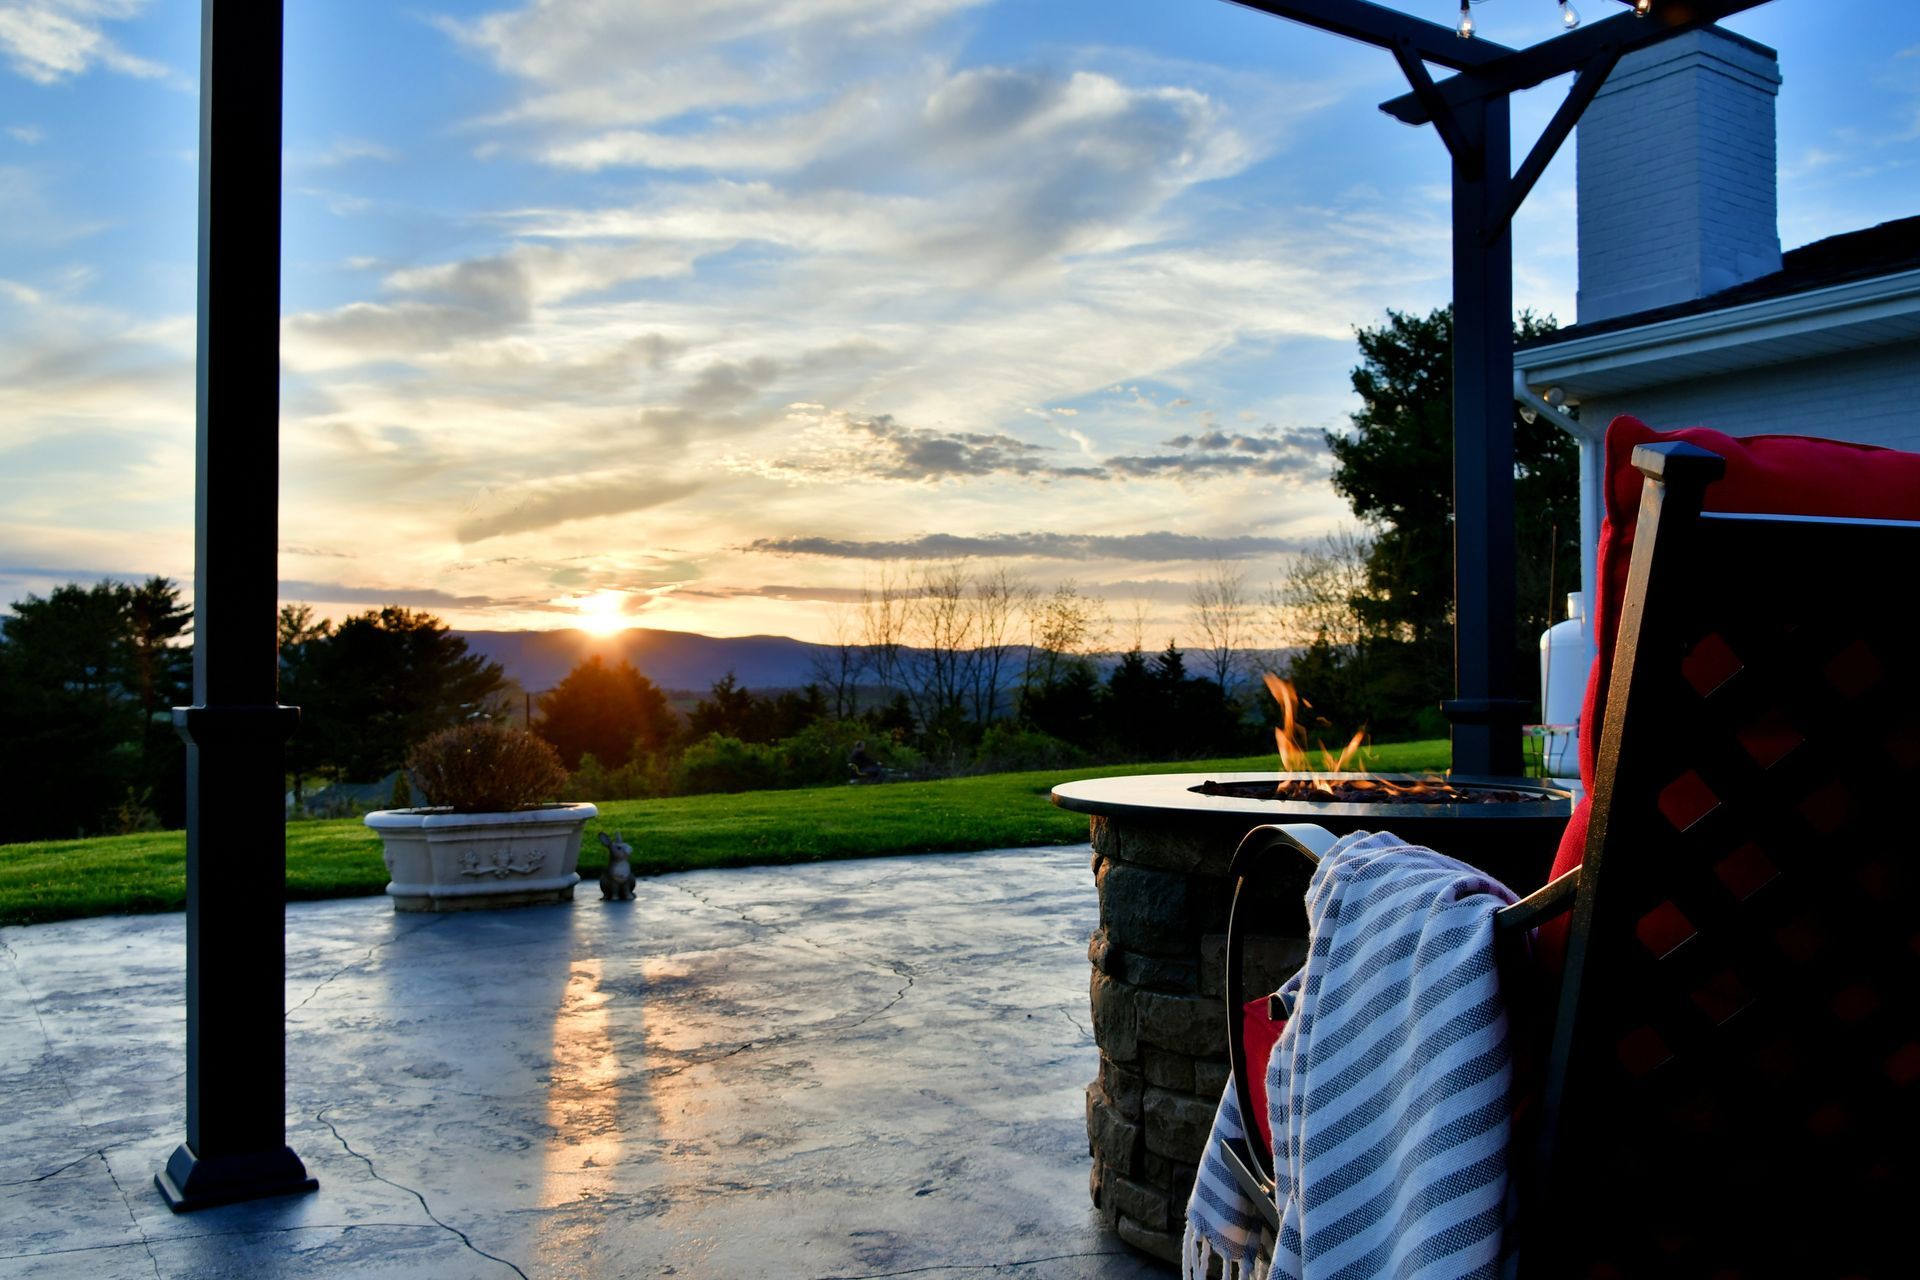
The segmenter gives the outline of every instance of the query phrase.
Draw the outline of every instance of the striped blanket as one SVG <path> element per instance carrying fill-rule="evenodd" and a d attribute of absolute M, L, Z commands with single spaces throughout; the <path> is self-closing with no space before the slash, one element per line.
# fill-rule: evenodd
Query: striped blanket
<path fill-rule="evenodd" d="M 1339 841 L 1320 862 L 1306 893 L 1312 939 L 1306 964 L 1281 990 L 1291 1015 L 1266 1069 L 1281 1224 L 1271 1263 L 1271 1277 L 1434 1280 L 1498 1277 L 1505 1201 L 1511 1063 L 1493 948 L 1493 912 L 1515 899 L 1509 890 L 1472 867 L 1385 834 L 1356 833 Z M 1217 1139 L 1244 1131 L 1230 1082 L 1190 1199 L 1183 1276 L 1205 1278 L 1210 1257 L 1218 1256 L 1229 1279 L 1262 1275 L 1256 1254 L 1260 1221 L 1217 1154 Z"/>

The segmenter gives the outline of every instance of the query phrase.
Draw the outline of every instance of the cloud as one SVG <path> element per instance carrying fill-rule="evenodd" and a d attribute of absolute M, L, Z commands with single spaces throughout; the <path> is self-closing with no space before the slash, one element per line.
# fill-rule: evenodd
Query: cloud
<path fill-rule="evenodd" d="M 530 323 L 539 308 L 643 278 L 668 278 L 689 272 L 695 255 L 688 247 L 637 236 L 619 244 L 555 245 L 521 242 L 499 253 L 393 269 L 381 282 L 386 301 L 354 301 L 331 310 L 297 313 L 284 320 L 285 358 L 295 367 L 312 370 L 380 362 L 444 359 L 474 342 L 500 337 Z M 678 347 L 660 334 L 621 334 L 622 345 L 638 343 L 635 352 L 656 368 Z"/>
<path fill-rule="evenodd" d="M 0 8 L 0 53 L 15 73 L 45 86 L 82 73 L 97 65 L 121 74 L 143 78 L 164 76 L 168 68 L 122 50 L 102 29 L 105 23 L 135 18 L 146 8 L 147 0 L 12 0 Z"/>
<path fill-rule="evenodd" d="M 582 127 L 647 124 L 725 106 L 740 107 L 811 95 L 823 84 L 845 84 L 865 59 L 897 55 L 916 34 L 983 0 L 729 0 L 717 4 L 609 3 L 605 0 L 532 0 L 518 8 L 466 21 L 443 17 L 439 25 L 458 41 L 525 83 L 526 96 L 494 122 Z"/>
<path fill-rule="evenodd" d="M 1180 479 L 1258 476 L 1318 478 L 1326 469 L 1328 452 L 1322 431 L 1293 427 L 1285 431 L 1229 434 L 1214 428 L 1196 435 L 1184 434 L 1166 441 L 1167 446 L 1181 451 L 1173 454 L 1136 455 L 1108 458 L 1107 464 L 1116 474 L 1134 478 L 1170 477 Z"/>
<path fill-rule="evenodd" d="M 1156 562 L 1251 558 L 1301 550 L 1303 539 L 1251 536 L 1208 537 L 1162 531 L 1127 535 L 1079 535 L 1039 532 L 975 535 L 931 534 L 895 541 L 861 541 L 812 536 L 765 538 L 749 543 L 746 550 L 782 555 L 827 557 L 858 560 L 936 560 L 969 557 L 1035 558 L 1084 561 L 1101 560 Z"/>
<path fill-rule="evenodd" d="M 1103 477 L 1100 468 L 1060 465 L 1051 459 L 1058 451 L 1000 432 L 943 431 L 905 426 L 888 414 L 864 417 L 809 404 L 790 405 L 789 420 L 808 425 L 805 452 L 765 461 L 734 454 L 725 461 L 733 468 L 779 479 L 837 483 L 854 478 L 922 483 L 1001 476 L 1038 480 Z"/>
<path fill-rule="evenodd" d="M 293 165 L 308 168 L 333 168 L 361 160 L 373 160 L 383 162 L 395 162 L 401 158 L 400 153 L 392 147 L 370 139 L 347 137 L 340 137 L 321 150 L 289 156 L 288 161 Z"/>
<path fill-rule="evenodd" d="M 394 605 L 411 608 L 436 609 L 465 609 L 489 607 L 497 603 L 492 597 L 455 595 L 435 588 L 373 587 L 350 586 L 338 583 L 283 579 L 279 583 L 279 596 L 282 601 L 319 601 L 332 604 L 364 604 L 372 606 Z"/>
<path fill-rule="evenodd" d="M 7 133 L 17 141 L 30 146 L 37 145 L 44 141 L 46 137 L 45 130 L 36 125 L 19 125 L 7 127 Z"/>
<path fill-rule="evenodd" d="M 812 586 L 763 585 L 755 587 L 682 587 L 675 591 L 675 596 L 719 600 L 750 599 L 766 599 L 797 602 L 852 603 L 860 601 L 866 593 L 861 588 L 818 585 Z"/>
<path fill-rule="evenodd" d="M 1164 443 L 1178 453 L 1094 457 L 1089 436 L 1077 431 L 1066 432 L 1080 447 L 1081 463 L 1058 462 L 1060 451 L 1001 432 L 944 431 L 905 426 L 889 414 L 862 416 L 807 403 L 789 405 L 788 420 L 804 424 L 803 450 L 765 459 L 736 452 L 723 461 L 732 469 L 791 482 L 840 483 L 857 479 L 920 483 L 1005 477 L 1032 481 L 1142 479 L 1194 480 L 1254 477 L 1316 478 L 1325 471 L 1327 451 L 1322 431 L 1304 428 L 1228 433 L 1215 429 L 1177 436 Z"/>
<path fill-rule="evenodd" d="M 702 486 L 693 482 L 663 482 L 643 474 L 629 473 L 542 484 L 499 496 L 490 510 L 470 516 L 456 525 L 455 536 L 463 545 L 513 533 L 524 533 L 582 519 L 629 513 L 670 503 L 696 492 Z"/>

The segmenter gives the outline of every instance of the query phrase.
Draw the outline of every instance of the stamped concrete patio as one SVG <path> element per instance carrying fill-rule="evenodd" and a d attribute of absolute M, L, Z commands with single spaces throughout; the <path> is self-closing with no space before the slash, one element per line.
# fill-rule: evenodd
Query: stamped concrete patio
<path fill-rule="evenodd" d="M 1120 1280 L 1166 1273 L 1104 1230 L 1089 1202 L 1083 1090 L 1098 1064 L 1087 1024 L 1087 940 L 1098 910 L 1084 846 L 681 874 L 644 881 L 638 903 L 604 904 L 589 884 L 574 905 L 443 916 L 393 915 L 382 898 L 288 907 L 288 1138 L 322 1186 L 311 1195 L 172 1216 L 150 1182 L 183 1130 L 182 916 L 122 917 L 0 931 L 0 1272 L 10 1277 L 192 1277 L 1037 1276 Z"/>

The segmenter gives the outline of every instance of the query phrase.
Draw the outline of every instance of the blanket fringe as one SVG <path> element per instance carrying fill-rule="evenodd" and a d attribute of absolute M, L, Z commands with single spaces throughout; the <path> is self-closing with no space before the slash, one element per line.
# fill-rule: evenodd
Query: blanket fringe
<path fill-rule="evenodd" d="M 1266 1280 L 1271 1263 L 1264 1265 L 1257 1255 L 1244 1260 L 1236 1260 L 1217 1253 L 1190 1223 L 1183 1233 L 1181 1256 L 1181 1280 L 1210 1280 L 1210 1270 L 1214 1260 L 1219 1262 L 1218 1280 Z"/>

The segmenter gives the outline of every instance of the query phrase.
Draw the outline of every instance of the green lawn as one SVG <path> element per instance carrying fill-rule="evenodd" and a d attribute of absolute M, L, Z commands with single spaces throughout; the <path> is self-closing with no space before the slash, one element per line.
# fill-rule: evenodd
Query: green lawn
<path fill-rule="evenodd" d="M 799 862 L 877 855 L 1067 843 L 1086 838 L 1086 817 L 1054 807 L 1047 799 L 1051 786 L 1071 779 L 1145 772 L 1221 772 L 1271 769 L 1270 755 L 1240 759 L 1106 766 L 916 782 L 599 803 L 600 817 L 590 824 L 579 867 L 583 878 L 596 878 L 605 862 L 596 831 L 620 831 L 634 848 L 636 870 L 646 874 L 708 867 Z M 164 833 L 0 846 L 0 924 L 21 924 L 114 913 L 180 910 L 184 905 L 184 834 Z M 382 893 L 387 879 L 377 838 L 357 819 L 294 822 L 287 827 L 288 899 L 332 898 Z M 1446 768 L 1449 744 L 1442 740 L 1377 746 L 1368 765 L 1386 772 Z"/>

